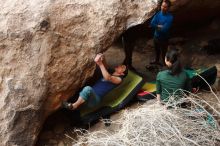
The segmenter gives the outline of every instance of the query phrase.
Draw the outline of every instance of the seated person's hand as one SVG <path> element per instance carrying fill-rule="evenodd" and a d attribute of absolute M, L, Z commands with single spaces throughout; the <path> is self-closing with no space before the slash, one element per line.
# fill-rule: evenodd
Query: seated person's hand
<path fill-rule="evenodd" d="M 198 94 L 199 88 L 200 87 L 194 87 L 196 88 L 192 88 L 192 93 L 196 94 L 197 92 Z"/>
<path fill-rule="evenodd" d="M 156 102 L 157 104 L 161 104 L 161 100 L 157 100 Z"/>

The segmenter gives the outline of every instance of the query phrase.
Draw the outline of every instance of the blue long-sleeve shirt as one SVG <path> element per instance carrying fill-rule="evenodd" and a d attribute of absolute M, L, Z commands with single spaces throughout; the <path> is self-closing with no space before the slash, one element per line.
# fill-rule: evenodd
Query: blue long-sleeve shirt
<path fill-rule="evenodd" d="M 164 13 L 161 12 L 163 11 L 159 11 L 153 18 L 151 21 L 150 26 L 155 29 L 154 33 L 154 37 L 160 40 L 165 40 L 169 38 L 169 31 L 173 21 L 173 16 L 168 12 L 164 14 Z M 157 25 L 162 25 L 162 28 L 160 29 L 157 28 Z"/>

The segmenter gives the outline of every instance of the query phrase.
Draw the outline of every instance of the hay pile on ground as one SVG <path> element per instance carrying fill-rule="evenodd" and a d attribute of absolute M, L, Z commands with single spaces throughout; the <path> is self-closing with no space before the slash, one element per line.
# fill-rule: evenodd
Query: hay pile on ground
<path fill-rule="evenodd" d="M 220 131 L 219 126 L 215 119 L 220 117 L 220 113 L 215 108 L 211 106 L 204 100 L 200 99 L 194 95 L 189 96 L 191 97 L 184 98 L 176 102 L 173 98 L 165 105 L 160 105 L 156 103 L 150 106 L 145 104 L 135 109 L 129 110 L 124 110 L 121 118 L 116 121 L 110 121 L 119 127 L 113 132 L 105 130 L 101 130 L 92 132 L 84 131 L 84 133 L 79 135 L 78 140 L 74 141 L 74 146 L 141 146 L 165 146 L 186 146 L 190 145 L 209 146 L 213 146 L 219 144 L 220 140 Z M 185 102 L 191 103 L 188 108 L 181 108 L 177 106 Z M 209 109 L 212 109 L 212 114 L 204 109 L 205 106 L 209 106 Z M 77 132 L 82 132 L 79 128 Z M 214 97 L 218 98 L 217 96 Z M 216 104 L 220 105 L 219 103 Z"/>

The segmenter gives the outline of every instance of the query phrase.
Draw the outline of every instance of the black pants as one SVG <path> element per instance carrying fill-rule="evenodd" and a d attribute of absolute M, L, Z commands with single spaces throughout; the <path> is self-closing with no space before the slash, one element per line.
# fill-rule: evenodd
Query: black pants
<path fill-rule="evenodd" d="M 154 42 L 155 56 L 155 62 L 159 62 L 160 60 L 160 55 L 162 60 L 163 65 L 165 65 L 165 57 L 168 47 L 168 39 L 164 40 L 159 40 L 156 38 L 154 38 Z"/>
<path fill-rule="evenodd" d="M 123 62 L 123 64 L 129 67 L 130 66 L 132 66 L 132 56 L 134 48 L 134 40 L 130 39 L 125 36 L 122 41 L 123 41 L 123 46 L 125 54 L 125 58 Z"/>

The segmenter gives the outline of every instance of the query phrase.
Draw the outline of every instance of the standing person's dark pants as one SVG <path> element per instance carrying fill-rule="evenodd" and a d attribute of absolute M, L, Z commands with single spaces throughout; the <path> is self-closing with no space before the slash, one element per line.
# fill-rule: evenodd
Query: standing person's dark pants
<path fill-rule="evenodd" d="M 122 36 L 122 40 L 124 52 L 125 54 L 125 58 L 123 62 L 123 64 L 127 66 L 129 69 L 134 70 L 135 70 L 132 65 L 132 56 L 135 45 L 134 39 L 133 36 L 128 35 L 130 34 L 126 34 Z"/>
<path fill-rule="evenodd" d="M 132 67 L 132 56 L 134 48 L 134 43 L 130 40 L 124 38 L 124 46 L 125 58 L 123 62 L 124 66 L 125 65 L 129 67 L 127 68 Z"/>
<path fill-rule="evenodd" d="M 160 57 L 161 57 L 163 65 L 165 65 L 165 57 L 168 47 L 168 39 L 162 40 L 160 40 L 156 38 L 154 38 L 154 43 L 155 55 L 155 59 L 153 63 L 159 63 L 160 59 Z"/>

